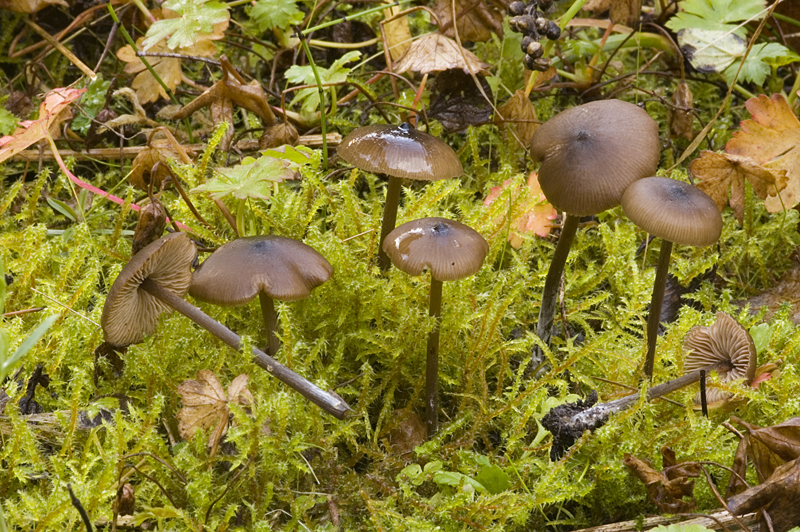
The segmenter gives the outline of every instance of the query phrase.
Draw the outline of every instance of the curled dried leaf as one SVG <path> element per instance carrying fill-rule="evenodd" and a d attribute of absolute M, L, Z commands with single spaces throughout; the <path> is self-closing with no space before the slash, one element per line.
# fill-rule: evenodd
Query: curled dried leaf
<path fill-rule="evenodd" d="M 433 72 L 440 72 L 451 69 L 460 69 L 467 74 L 471 71 L 476 74 L 486 75 L 490 66 L 482 61 L 474 54 L 460 46 L 454 40 L 437 32 L 427 34 L 413 42 L 407 51 L 395 66 L 395 72 L 400 73 L 411 71 L 426 74 Z"/>

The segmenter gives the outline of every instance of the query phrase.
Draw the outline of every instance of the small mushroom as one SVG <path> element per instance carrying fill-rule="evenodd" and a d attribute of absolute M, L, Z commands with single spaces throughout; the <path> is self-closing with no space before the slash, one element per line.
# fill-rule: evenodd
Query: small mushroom
<path fill-rule="evenodd" d="M 719 370 L 720 381 L 726 382 L 743 378 L 748 386 L 753 382 L 756 372 L 756 349 L 751 336 L 739 323 L 726 313 L 717 312 L 715 323 L 709 327 L 699 326 L 692 328 L 684 339 L 683 348 L 688 351 L 684 363 L 684 372 L 689 373 L 702 369 L 711 364 L 721 361 L 729 361 L 732 367 L 728 370 Z M 732 394 L 713 387 L 706 387 L 707 403 L 717 403 L 729 399 Z M 695 404 L 700 404 L 700 392 L 694 398 Z"/>
<path fill-rule="evenodd" d="M 566 260 L 581 216 L 596 214 L 618 205 L 626 188 L 638 179 L 654 174 L 658 164 L 660 149 L 657 124 L 644 110 L 633 104 L 617 100 L 607 100 L 587 103 L 562 112 L 539 127 L 531 138 L 531 155 L 534 160 L 542 163 L 539 172 L 539 181 L 543 192 L 550 203 L 566 213 L 560 237 L 545 282 L 536 333 L 547 344 L 551 338 L 558 289 Z"/>
<path fill-rule="evenodd" d="M 308 297 L 313 289 L 328 280 L 333 273 L 333 268 L 325 258 L 310 246 L 290 238 L 269 235 L 242 238 L 229 242 L 218 249 L 201 264 L 194 273 L 189 291 L 190 295 L 199 300 L 222 306 L 240 306 L 259 296 L 268 342 L 267 354 L 274 358 L 281 344 L 276 334 L 278 321 L 273 300 L 295 301 Z"/>
<path fill-rule="evenodd" d="M 446 144 L 432 135 L 419 131 L 407 122 L 398 126 L 384 125 L 371 125 L 356 129 L 344 138 L 337 148 L 338 155 L 348 163 L 366 171 L 389 177 L 381 234 L 381 243 L 395 226 L 403 178 L 425 181 L 432 181 L 457 177 L 464 173 L 456 153 Z M 384 250 L 379 249 L 378 264 L 383 271 L 387 271 L 391 263 Z"/>
<path fill-rule="evenodd" d="M 196 254 L 195 246 L 185 233 L 172 233 L 153 242 L 142 249 L 124 266 L 108 293 L 101 318 L 101 323 L 107 344 L 122 346 L 141 341 L 144 335 L 153 333 L 159 314 L 170 309 L 176 310 L 190 319 L 237 351 L 241 349 L 241 338 L 232 331 L 183 299 L 191 282 L 191 266 Z M 337 394 L 324 391 L 258 349 L 253 347 L 254 362 L 333 416 L 342 419 L 350 408 Z"/>
<path fill-rule="evenodd" d="M 438 370 L 439 324 L 441 313 L 442 282 L 461 279 L 474 274 L 479 270 L 488 252 L 488 245 L 485 239 L 473 229 L 463 224 L 447 219 L 434 217 L 415 220 L 401 225 L 390 232 L 382 244 L 382 248 L 397 268 L 413 276 L 420 276 L 426 267 L 431 273 L 430 314 L 437 322 L 429 335 L 427 347 L 426 378 L 426 418 L 427 434 L 430 439 L 438 430 Z"/>
<path fill-rule="evenodd" d="M 652 379 L 656 344 L 661 310 L 673 243 L 698 247 L 711 245 L 719 239 L 722 228 L 722 219 L 714 201 L 706 194 L 690 184 L 663 177 L 650 177 L 635 182 L 625 192 L 622 198 L 623 211 L 638 226 L 653 235 L 662 238 L 662 242 L 651 301 L 647 327 L 647 352 L 645 360 L 644 371 L 648 379 Z"/>

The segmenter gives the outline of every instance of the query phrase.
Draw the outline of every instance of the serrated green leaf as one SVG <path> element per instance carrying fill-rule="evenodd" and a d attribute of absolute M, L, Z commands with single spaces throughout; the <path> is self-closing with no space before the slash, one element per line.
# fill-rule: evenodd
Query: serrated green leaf
<path fill-rule="evenodd" d="M 251 18 L 256 24 L 261 33 L 274 29 L 285 30 L 289 29 L 292 25 L 299 24 L 303 19 L 303 14 L 298 8 L 296 3 L 292 0 L 258 0 L 251 10 L 249 14 Z"/>
<path fill-rule="evenodd" d="M 313 153 L 313 150 L 305 146 L 296 146 L 285 145 L 280 147 L 263 151 L 262 154 L 288 161 L 293 164 L 292 168 L 294 169 L 300 166 L 310 163 L 310 158 Z"/>
<path fill-rule="evenodd" d="M 84 135 L 87 133 L 91 125 L 91 121 L 105 105 L 106 94 L 112 82 L 103 79 L 99 74 L 96 79 L 92 81 L 86 86 L 87 90 L 82 96 L 80 102 L 81 111 L 72 121 L 70 126 L 73 131 L 77 131 Z"/>
<path fill-rule="evenodd" d="M 0 106 L 0 135 L 10 135 L 16 130 L 18 121 L 17 117 L 12 113 L 7 110 L 4 106 Z"/>
<path fill-rule="evenodd" d="M 746 28 L 743 26 L 737 29 L 738 23 L 747 20 L 760 20 L 765 13 L 766 0 L 685 0 L 679 4 L 681 11 L 667 21 L 666 26 L 676 32 L 685 29 L 696 29 L 726 32 L 732 31 L 740 37 L 746 37 Z"/>
<path fill-rule="evenodd" d="M 739 80 L 743 82 L 752 82 L 758 85 L 762 85 L 771 71 L 772 66 L 779 66 L 800 60 L 800 56 L 778 43 L 761 43 L 753 46 L 746 59 L 739 75 Z M 723 74 L 728 84 L 732 83 L 736 74 L 739 63 L 738 61 L 726 69 Z"/>
<path fill-rule="evenodd" d="M 344 66 L 348 63 L 356 60 L 361 57 L 361 53 L 357 51 L 351 51 L 335 61 L 329 68 L 325 69 L 316 67 L 322 84 L 345 82 L 351 69 Z M 292 83 L 303 85 L 316 85 L 316 79 L 311 66 L 299 66 L 295 65 L 288 69 L 285 74 L 286 79 Z M 319 106 L 320 102 L 318 88 L 307 88 L 299 91 L 293 102 L 304 102 L 302 107 L 305 112 L 315 111 Z"/>
<path fill-rule="evenodd" d="M 157 21 L 150 27 L 142 44 L 143 49 L 147 50 L 162 40 L 167 38 L 167 46 L 171 49 L 193 46 L 196 42 L 198 35 L 212 33 L 214 25 L 228 20 L 230 16 L 226 4 L 216 0 L 172 0 L 164 3 L 165 7 L 178 13 L 182 16 L 178 18 Z"/>
<path fill-rule="evenodd" d="M 190 191 L 192 193 L 205 192 L 210 194 L 213 199 L 220 199 L 230 194 L 239 200 L 256 199 L 268 200 L 271 195 L 274 185 L 288 179 L 293 179 L 296 174 L 290 167 L 287 161 L 267 156 L 263 156 L 258 159 L 229 168 L 220 168 L 216 170 L 218 175 Z"/>

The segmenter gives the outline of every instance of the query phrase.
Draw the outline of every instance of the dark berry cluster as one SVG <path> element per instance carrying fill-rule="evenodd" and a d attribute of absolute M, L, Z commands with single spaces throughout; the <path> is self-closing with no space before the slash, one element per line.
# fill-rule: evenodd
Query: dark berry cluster
<path fill-rule="evenodd" d="M 556 23 L 546 18 L 544 12 L 551 8 L 554 0 L 532 0 L 527 4 L 521 1 L 513 1 L 507 9 L 512 17 L 509 22 L 511 30 L 524 34 L 521 44 L 521 48 L 525 55 L 523 61 L 526 69 L 545 72 L 550 66 L 550 60 L 542 57 L 543 48 L 539 41 L 543 36 L 553 41 L 560 37 L 561 31 Z"/>

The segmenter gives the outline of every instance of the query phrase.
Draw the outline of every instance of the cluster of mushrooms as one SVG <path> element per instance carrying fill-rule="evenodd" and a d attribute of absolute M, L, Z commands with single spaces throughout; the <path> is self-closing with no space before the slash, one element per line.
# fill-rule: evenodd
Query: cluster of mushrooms
<path fill-rule="evenodd" d="M 531 156 L 540 163 L 539 180 L 546 198 L 565 215 L 561 233 L 545 283 L 536 333 L 546 345 L 551 338 L 557 293 L 571 244 L 581 216 L 594 215 L 620 204 L 627 216 L 648 233 L 663 239 L 646 333 L 647 347 L 643 372 L 652 379 L 657 331 L 672 245 L 709 246 L 718 240 L 723 222 L 713 199 L 690 184 L 654 176 L 659 160 L 658 126 L 642 108 L 616 99 L 589 103 L 564 111 L 538 128 L 531 141 Z M 196 299 L 224 306 L 242 305 L 259 296 L 268 345 L 266 352 L 253 347 L 254 362 L 340 420 L 350 408 L 339 395 L 323 390 L 275 360 L 280 345 L 277 334 L 278 321 L 272 298 L 291 301 L 309 296 L 312 289 L 329 279 L 334 270 L 325 258 L 302 242 L 274 235 L 241 238 L 221 246 L 192 273 L 197 248 L 185 233 L 170 233 L 145 247 L 125 266 L 109 292 L 101 319 L 106 341 L 115 347 L 136 343 L 155 330 L 159 313 L 171 309 L 177 310 L 238 351 L 242 338 L 183 299 L 187 292 Z M 410 221 L 395 228 L 403 179 L 429 181 L 459 177 L 463 171 L 456 153 L 442 141 L 405 123 L 398 126 L 372 125 L 357 129 L 343 139 L 336 153 L 347 163 L 373 174 L 389 176 L 378 258 L 381 273 L 394 266 L 415 277 L 427 270 L 431 271 L 430 314 L 435 324 L 428 337 L 425 397 L 427 436 L 432 437 L 438 431 L 438 345 L 443 281 L 458 280 L 478 272 L 487 254 L 489 245 L 479 233 L 464 224 L 444 218 L 427 218 Z M 691 352 L 701 352 L 700 344 L 713 344 L 699 328 L 686 343 Z M 702 354 L 697 362 L 686 361 L 687 372 L 709 364 Z M 738 375 L 753 379 L 754 357 Z"/>

